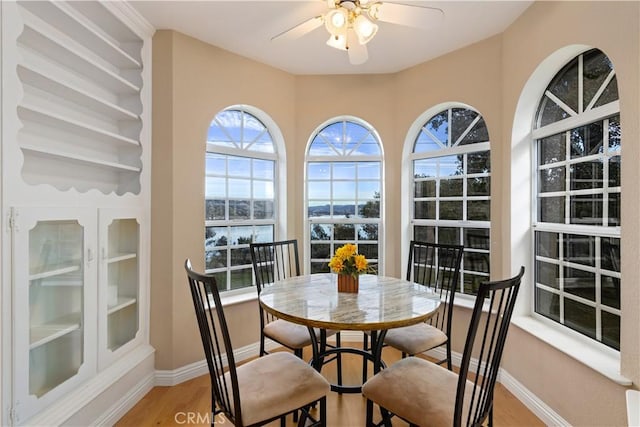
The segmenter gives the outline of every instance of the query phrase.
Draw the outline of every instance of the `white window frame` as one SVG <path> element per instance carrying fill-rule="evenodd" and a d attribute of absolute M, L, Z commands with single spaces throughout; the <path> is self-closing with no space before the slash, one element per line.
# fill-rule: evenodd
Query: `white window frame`
<path fill-rule="evenodd" d="M 305 153 L 304 176 L 304 213 L 303 217 L 304 227 L 304 239 L 305 245 L 303 269 L 306 274 L 310 274 L 311 263 L 325 260 L 311 259 L 311 247 L 310 230 L 311 224 L 317 223 L 322 224 L 364 224 L 369 223 L 378 225 L 378 241 L 366 241 L 367 244 L 378 243 L 377 273 L 383 276 L 385 267 L 384 258 L 384 186 L 385 182 L 384 175 L 385 166 L 383 145 L 379 135 L 373 126 L 361 119 L 353 116 L 337 116 L 326 121 L 317 127 L 312 133 L 307 143 Z M 368 162 L 380 162 L 380 218 L 368 218 L 338 219 L 329 217 L 315 218 L 309 218 L 308 213 L 309 202 L 308 191 L 308 166 L 309 162 L 319 162 L 334 163 L 343 162 L 347 163 Z M 326 127 L 339 122 L 351 122 L 366 128 L 378 143 L 381 155 L 377 156 L 348 154 L 342 155 L 317 156 L 308 154 L 312 144 L 317 135 Z M 334 239 L 325 241 L 329 244 L 334 244 Z M 329 198 L 333 203 L 333 195 Z M 340 246 L 339 242 L 336 247 Z"/>
<path fill-rule="evenodd" d="M 403 242 L 401 250 L 401 259 L 407 259 L 409 242 L 413 237 L 414 226 L 448 227 L 461 229 L 466 228 L 477 228 L 488 229 L 491 234 L 491 218 L 487 221 L 445 220 L 435 219 L 415 219 L 414 211 L 415 207 L 414 179 L 414 161 L 418 160 L 452 156 L 487 151 L 491 154 L 490 141 L 459 146 L 455 143 L 463 139 L 466 133 L 461 134 L 457 141 L 451 141 L 451 126 L 449 126 L 449 143 L 453 142 L 453 146 L 432 151 L 416 153 L 414 151 L 416 139 L 428 121 L 438 114 L 447 111 L 449 115 L 448 120 L 451 124 L 451 110 L 456 108 L 470 110 L 479 114 L 476 120 L 468 126 L 468 130 L 482 117 L 481 113 L 474 108 L 466 104 L 449 102 L 432 107 L 420 115 L 412 124 L 405 139 L 403 154 L 402 188 L 412 189 L 402 193 L 402 216 Z M 459 304 L 471 307 L 475 299 L 474 295 L 462 293 L 462 288 L 458 288 L 460 298 L 456 298 Z M 464 201 L 475 200 L 488 200 L 491 204 L 491 194 L 487 196 L 461 196 L 455 199 Z M 463 179 L 463 186 L 466 187 L 466 177 L 491 177 L 491 172 L 467 175 L 466 170 Z M 491 243 L 490 248 L 485 251 L 465 248 L 465 252 L 475 252 L 490 253 Z M 476 275 L 486 276 L 489 281 L 490 272 L 485 274 L 472 271 L 467 271 Z M 402 264 L 402 278 L 406 275 L 407 265 Z M 466 217 L 467 204 L 463 202 L 463 217 Z M 436 214 L 438 211 L 438 196 L 436 196 Z M 459 285 L 463 287 L 462 274 Z M 455 200 L 448 196 L 446 200 Z M 459 238 L 463 239 L 462 233 Z M 495 188 L 492 183 L 491 188 Z M 463 189 L 463 194 L 467 193 Z"/>
<path fill-rule="evenodd" d="M 546 197 L 561 196 L 565 197 L 565 223 L 571 216 L 569 205 L 570 195 L 603 194 L 603 225 L 591 225 L 547 223 L 538 221 L 537 209 L 538 205 L 538 171 L 550 168 L 563 167 L 569 164 L 601 159 L 601 154 L 571 159 L 569 154 L 570 146 L 568 134 L 571 130 L 599 122 L 620 114 L 619 100 L 594 108 L 595 103 L 615 74 L 614 69 L 603 83 L 583 112 L 583 88 L 580 79 L 578 98 L 578 111 L 574 111 L 546 89 L 535 104 L 531 121 L 532 129 L 530 134 L 531 148 L 531 166 L 532 174 L 530 243 L 531 262 L 530 313 L 532 318 L 553 329 L 559 329 L 564 333 L 608 356 L 620 358 L 618 351 L 600 342 L 602 335 L 600 312 L 604 311 L 622 317 L 621 310 L 602 305 L 600 299 L 600 271 L 605 271 L 599 264 L 600 252 L 599 238 L 609 237 L 621 239 L 621 226 L 605 226 L 604 222 L 608 221 L 608 174 L 603 171 L 603 187 L 598 189 L 570 190 L 570 174 L 565 175 L 566 182 L 564 191 L 543 193 Z M 595 274 L 595 302 L 564 291 L 561 286 L 557 289 L 535 282 L 536 260 L 542 261 L 559 266 L 559 279 L 563 281 L 563 267 L 575 268 Z M 596 237 L 594 267 L 563 261 L 563 234 L 582 234 Z M 596 313 L 596 339 L 591 338 L 564 325 L 564 298 L 595 308 Z M 540 139 L 559 134 L 567 132 L 566 148 L 568 156 L 562 161 L 556 162 L 549 166 L 539 166 L 537 162 L 537 144 Z M 560 300 L 559 323 L 535 311 L 536 290 L 538 288 L 558 296 Z M 546 258 L 536 255 L 535 232 L 546 232 L 559 233 L 559 260 Z M 568 114 L 567 118 L 536 128 L 536 116 L 541 103 L 546 101 L 545 95 L 553 100 Z M 582 77 L 583 64 L 582 55 L 591 49 L 585 49 L 568 58 L 547 81 L 547 85 L 560 73 L 565 65 L 578 57 L 578 74 Z M 608 126 L 603 126 L 604 156 L 621 156 L 621 148 L 609 153 L 608 140 Z M 621 273 L 606 271 L 606 275 L 621 279 Z"/>
<path fill-rule="evenodd" d="M 215 226 L 237 226 L 245 224 L 249 226 L 258 225 L 274 225 L 274 240 L 284 239 L 287 234 L 287 218 L 286 165 L 286 152 L 284 138 L 279 128 L 273 119 L 263 111 L 253 106 L 242 104 L 237 104 L 225 108 L 216 113 L 212 121 L 219 114 L 225 111 L 236 110 L 253 116 L 265 126 L 270 135 L 274 148 L 274 153 L 261 152 L 248 149 L 239 149 L 221 146 L 206 142 L 206 153 L 210 153 L 264 160 L 274 161 L 274 220 L 205 220 L 204 228 Z M 252 285 L 238 289 L 221 291 L 224 306 L 256 298 L 255 285 L 255 278 L 252 273 Z M 227 271 L 245 269 L 247 265 L 237 266 L 227 265 Z M 207 274 L 214 270 L 206 270 Z M 205 168 L 205 178 L 207 177 Z"/>

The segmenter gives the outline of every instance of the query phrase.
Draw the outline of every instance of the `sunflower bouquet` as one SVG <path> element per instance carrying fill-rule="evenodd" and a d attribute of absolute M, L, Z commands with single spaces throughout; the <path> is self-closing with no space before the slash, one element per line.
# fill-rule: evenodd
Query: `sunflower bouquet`
<path fill-rule="evenodd" d="M 349 244 L 344 245 L 337 249 L 335 254 L 328 264 L 332 271 L 340 275 L 347 275 L 355 277 L 361 274 L 367 273 L 371 270 L 365 256 L 357 253 L 357 249 L 355 244 Z"/>

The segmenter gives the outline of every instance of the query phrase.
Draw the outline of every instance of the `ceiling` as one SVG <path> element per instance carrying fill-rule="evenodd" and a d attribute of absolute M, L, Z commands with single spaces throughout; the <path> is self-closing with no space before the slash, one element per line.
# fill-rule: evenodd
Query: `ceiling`
<path fill-rule="evenodd" d="M 326 45 L 328 34 L 323 26 L 297 39 L 271 41 L 272 37 L 308 19 L 328 11 L 326 0 L 255 1 L 234 0 L 230 1 L 130 0 L 131 5 L 157 29 L 172 29 L 232 52 L 294 74 L 356 74 L 396 72 L 426 61 L 502 32 L 530 5 L 532 1 L 436 1 L 394 0 L 390 2 L 433 7 L 443 10 L 444 18 L 434 27 L 420 29 L 378 21 L 379 31 L 373 40 L 367 44 L 369 55 L 368 61 L 360 65 L 351 65 L 346 52 L 334 49 Z"/>

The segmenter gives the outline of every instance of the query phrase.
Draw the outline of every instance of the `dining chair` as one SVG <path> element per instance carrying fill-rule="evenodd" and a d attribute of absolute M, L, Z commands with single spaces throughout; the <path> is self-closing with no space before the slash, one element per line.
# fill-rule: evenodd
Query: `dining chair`
<path fill-rule="evenodd" d="M 262 289 L 278 280 L 300 275 L 300 267 L 297 240 L 293 239 L 262 243 L 250 243 L 250 249 L 258 296 Z M 303 348 L 312 344 L 308 328 L 276 317 L 266 311 L 259 304 L 260 324 L 260 356 L 267 354 L 265 343 L 266 337 L 293 351 L 298 356 L 302 358 Z M 338 384 L 342 384 L 342 365 L 341 357 L 337 355 L 337 374 Z M 325 337 L 336 335 L 336 348 L 341 346 L 340 333 L 332 330 L 325 330 Z M 320 329 L 314 329 L 319 340 L 321 333 Z M 326 359 L 325 363 L 331 361 Z"/>
<path fill-rule="evenodd" d="M 326 426 L 326 396 L 330 389 L 330 385 L 316 370 L 299 358 L 289 352 L 277 352 L 251 361 L 236 367 L 233 350 L 224 312 L 214 276 L 200 274 L 193 270 L 189 259 L 186 259 L 185 266 L 211 382 L 212 426 L 217 422 L 218 415 L 222 414 L 235 426 L 260 426 L 280 418 L 280 425 L 285 426 L 285 415 L 302 413 L 298 425 L 303 425 Z M 314 405 L 319 405 L 317 419 L 313 418 L 308 411 Z"/>
<path fill-rule="evenodd" d="M 446 357 L 436 363 L 441 364 L 446 362 L 447 368 L 451 371 L 451 329 L 455 294 L 459 281 L 459 275 L 463 252 L 463 246 L 431 243 L 411 240 L 410 245 L 406 279 L 431 288 L 439 295 L 442 303 L 437 313 L 426 322 L 388 330 L 383 344 L 396 348 L 402 352 L 402 356 L 419 354 L 443 345 L 446 347 Z"/>
<path fill-rule="evenodd" d="M 388 424 L 392 416 L 397 416 L 413 426 L 479 426 L 486 422 L 493 426 L 493 405 L 494 389 L 511 318 L 524 271 L 522 266 L 517 275 L 507 280 L 482 283 L 479 288 L 471 318 L 458 374 L 419 357 L 413 357 L 402 359 L 374 376 L 363 385 L 362 392 L 367 399 L 366 427 Z M 379 424 L 373 423 L 373 406 L 375 402 L 380 407 L 383 419 Z M 474 376 L 470 371 L 472 362 L 477 368 Z"/>

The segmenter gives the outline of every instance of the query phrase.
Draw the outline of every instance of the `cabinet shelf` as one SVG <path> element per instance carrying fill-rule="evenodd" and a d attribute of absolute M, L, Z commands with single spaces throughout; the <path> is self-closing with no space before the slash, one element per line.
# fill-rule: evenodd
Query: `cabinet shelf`
<path fill-rule="evenodd" d="M 117 105 L 93 95 L 84 90 L 74 86 L 72 83 L 64 81 L 64 76 L 55 76 L 50 73 L 46 74 L 38 70 L 36 66 L 26 63 L 18 65 L 18 73 L 23 83 L 38 88 L 67 100 L 75 103 L 79 106 L 105 115 L 117 121 L 126 120 L 139 120 L 139 116 Z"/>
<path fill-rule="evenodd" d="M 114 254 L 109 256 L 107 260 L 107 263 L 114 263 L 122 261 L 131 259 L 135 259 L 138 255 L 135 253 L 120 253 L 118 254 Z"/>
<path fill-rule="evenodd" d="M 50 278 L 66 274 L 75 272 L 80 270 L 80 266 L 76 264 L 77 265 L 59 265 L 52 268 L 46 271 L 39 273 L 29 275 L 29 280 L 32 281 Z"/>
<path fill-rule="evenodd" d="M 32 326 L 30 330 L 30 342 L 29 349 L 32 350 L 75 331 L 80 329 L 80 323 L 76 321 L 71 321 L 72 316 L 66 316 L 66 317 L 48 324 Z"/>
<path fill-rule="evenodd" d="M 137 299 L 136 298 L 124 297 L 118 297 L 117 303 L 113 306 L 109 306 L 108 309 L 107 314 L 110 315 L 115 313 L 123 309 L 136 303 L 137 303 Z"/>
<path fill-rule="evenodd" d="M 134 94 L 140 92 L 140 87 L 118 74 L 121 70 L 104 65 L 100 58 L 74 40 L 61 33 L 39 18 L 29 12 L 24 12 L 25 24 L 23 32 L 18 39 L 19 43 L 45 55 L 57 62 L 76 72 L 79 72 L 95 81 L 104 85 L 109 89 L 117 93 L 125 93 Z"/>
<path fill-rule="evenodd" d="M 130 55 L 119 46 L 117 41 L 108 36 L 100 29 L 67 4 L 60 2 L 53 2 L 49 4 L 56 6 L 61 13 L 52 16 L 44 10 L 45 15 L 61 28 L 65 28 L 69 32 L 71 37 L 85 40 L 88 45 L 111 63 L 123 68 L 141 68 L 141 63 Z"/>
<path fill-rule="evenodd" d="M 108 169 L 138 173 L 142 170 L 140 168 L 114 162 L 104 161 L 98 159 L 81 156 L 70 153 L 52 150 L 44 148 L 25 145 L 21 145 L 21 149 L 30 152 L 38 154 L 45 157 L 60 159 L 73 162 L 77 162 Z"/>
<path fill-rule="evenodd" d="M 21 119 L 26 120 L 71 132 L 76 135 L 82 136 L 98 142 L 104 142 L 110 144 L 115 144 L 139 147 L 139 142 L 133 139 L 94 127 L 78 121 L 64 117 L 60 115 L 32 105 L 24 104 L 18 107 L 18 114 Z"/>

